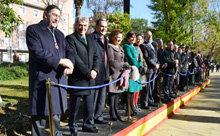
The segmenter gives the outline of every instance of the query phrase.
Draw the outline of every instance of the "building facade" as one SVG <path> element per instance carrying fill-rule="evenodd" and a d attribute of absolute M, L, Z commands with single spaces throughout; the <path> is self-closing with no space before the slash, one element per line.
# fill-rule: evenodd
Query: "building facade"
<path fill-rule="evenodd" d="M 28 51 L 26 43 L 26 38 L 25 32 L 26 34 L 26 29 L 29 25 L 34 24 L 40 22 L 43 18 L 43 12 L 46 6 L 46 5 L 45 1 L 47 1 L 56 5 L 62 10 L 62 14 L 60 18 L 60 22 L 58 26 L 59 29 L 66 35 L 71 34 L 73 31 L 73 26 L 74 22 L 73 15 L 73 0 L 52 0 L 55 2 L 54 3 L 50 0 L 22 0 L 24 1 L 23 5 L 12 4 L 11 6 L 15 12 L 19 15 L 20 15 L 23 20 L 23 21 L 16 30 L 14 30 L 11 37 L 5 37 L 5 36 L 4 32 L 0 31 L 0 63 L 5 61 L 8 62 L 12 62 L 13 60 L 13 51 L 16 51 L 19 55 L 19 60 L 23 62 L 27 62 L 28 60 Z"/>

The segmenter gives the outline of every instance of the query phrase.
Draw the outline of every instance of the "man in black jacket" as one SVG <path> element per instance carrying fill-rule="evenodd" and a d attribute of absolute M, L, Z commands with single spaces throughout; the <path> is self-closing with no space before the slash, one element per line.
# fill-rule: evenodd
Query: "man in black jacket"
<path fill-rule="evenodd" d="M 91 86 L 95 86 L 95 80 L 99 71 L 99 59 L 96 46 L 92 36 L 88 35 L 86 35 L 86 33 L 88 29 L 89 21 L 88 17 L 84 16 L 79 16 L 76 18 L 75 27 L 75 31 L 73 34 L 69 35 L 66 37 L 66 41 L 69 43 L 72 48 L 74 53 L 75 63 L 75 68 L 74 72 L 70 75 L 68 79 L 68 83 L 69 85 L 78 86 L 84 86 L 86 87 Z M 76 122 L 78 112 L 80 104 L 80 99 L 83 98 L 83 104 L 84 102 L 83 111 L 83 123 L 82 130 L 85 132 L 93 132 L 97 134 L 98 130 L 90 120 L 92 118 L 93 112 L 93 108 L 94 96 L 92 92 L 95 90 L 90 90 L 70 89 L 70 107 L 69 120 L 69 124 L 71 135 L 72 135 L 76 136 L 78 131 L 78 126 Z"/>
<path fill-rule="evenodd" d="M 165 68 L 163 83 L 163 90 L 165 95 L 165 99 L 169 101 L 173 98 L 175 97 L 173 93 L 173 88 L 174 78 L 175 70 L 178 65 L 178 64 L 177 60 L 175 60 L 173 48 L 175 47 L 173 47 L 173 43 L 172 41 L 168 41 L 167 43 L 167 47 L 164 52 L 164 59 L 165 61 L 168 65 L 166 69 Z"/>
<path fill-rule="evenodd" d="M 96 21 L 95 33 L 94 31 L 92 34 L 90 34 L 93 38 L 95 45 L 97 49 L 97 53 L 99 57 L 100 61 L 99 62 L 99 73 L 96 79 L 96 85 L 101 85 L 109 82 L 109 67 L 108 48 L 108 41 L 105 35 L 107 31 L 107 23 L 106 19 L 102 18 L 101 18 Z M 103 115 L 106 98 L 106 87 L 103 87 L 95 90 L 94 101 L 94 115 L 93 120 L 94 118 L 95 123 L 102 124 L 108 124 L 108 122 L 104 120 Z"/>
<path fill-rule="evenodd" d="M 185 74 L 187 74 L 187 63 L 188 65 L 187 53 L 183 51 L 185 50 L 185 46 L 183 43 L 180 47 L 182 51 L 180 54 L 179 67 L 180 77 L 179 90 L 181 91 L 185 91 L 186 82 L 187 78 L 186 78 Z"/>
<path fill-rule="evenodd" d="M 148 69 L 146 73 L 146 80 L 149 81 L 153 79 L 156 73 L 156 72 L 159 68 L 159 64 L 157 62 L 157 49 L 152 44 L 152 35 L 151 31 L 147 31 L 144 36 L 145 40 L 140 46 L 141 50 L 143 54 L 143 58 L 144 58 L 146 63 L 148 67 Z M 155 103 L 153 96 L 154 85 L 155 81 L 152 82 L 146 85 L 146 87 L 144 87 L 141 96 L 141 107 L 145 109 L 149 109 L 149 106 L 156 106 Z"/>

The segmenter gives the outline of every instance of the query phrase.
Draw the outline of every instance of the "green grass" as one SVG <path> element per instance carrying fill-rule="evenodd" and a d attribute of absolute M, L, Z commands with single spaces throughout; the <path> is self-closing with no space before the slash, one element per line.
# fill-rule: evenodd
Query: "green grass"
<path fill-rule="evenodd" d="M 1 103 L 0 108 L 0 135 L 16 135 L 15 133 L 19 134 L 20 135 L 29 135 L 25 133 L 29 130 L 30 130 L 30 124 L 29 120 L 30 118 L 28 115 L 28 78 L 26 77 L 21 79 L 1 81 L 0 84 L 0 94 L 3 100 L 3 103 Z"/>

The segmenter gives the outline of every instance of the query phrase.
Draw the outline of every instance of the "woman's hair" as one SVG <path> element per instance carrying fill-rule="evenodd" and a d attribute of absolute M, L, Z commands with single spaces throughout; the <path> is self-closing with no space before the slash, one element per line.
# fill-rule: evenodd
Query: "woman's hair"
<path fill-rule="evenodd" d="M 127 43 L 129 41 L 127 40 L 131 37 L 136 36 L 135 32 L 131 31 L 127 33 L 126 38 Z"/>
<path fill-rule="evenodd" d="M 109 43 L 113 44 L 113 38 L 119 34 L 122 34 L 123 36 L 123 31 L 119 29 L 113 29 L 110 34 L 109 37 Z"/>

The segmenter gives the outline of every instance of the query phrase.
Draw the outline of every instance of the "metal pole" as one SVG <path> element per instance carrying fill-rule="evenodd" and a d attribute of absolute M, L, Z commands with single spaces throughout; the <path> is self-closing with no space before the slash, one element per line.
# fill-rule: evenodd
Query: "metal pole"
<path fill-rule="evenodd" d="M 48 105 L 49 119 L 49 124 L 50 132 L 50 136 L 54 136 L 53 120 L 52 106 L 51 99 L 51 89 L 50 82 L 50 78 L 47 78 L 46 81 L 46 87 L 47 93 Z"/>
<path fill-rule="evenodd" d="M 176 80 L 176 94 L 175 94 L 177 97 L 178 93 L 178 76 L 179 76 L 177 71 Z"/>
<path fill-rule="evenodd" d="M 187 80 L 186 78 L 187 82 L 187 92 L 189 90 L 188 85 L 188 72 L 187 74 Z"/>
<path fill-rule="evenodd" d="M 161 101 L 161 97 L 162 87 L 161 83 L 162 85 L 161 81 L 162 77 L 161 75 L 161 71 L 159 71 L 159 104 L 163 103 Z"/>
<path fill-rule="evenodd" d="M 132 120 L 130 118 L 130 100 L 129 87 L 127 90 L 127 96 L 128 110 L 128 121 Z"/>
<path fill-rule="evenodd" d="M 196 80 L 195 73 L 195 67 L 194 70 L 193 75 L 194 77 L 194 87 L 196 83 L 195 82 L 196 82 L 195 78 Z"/>

